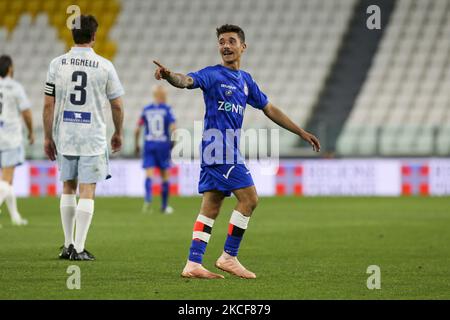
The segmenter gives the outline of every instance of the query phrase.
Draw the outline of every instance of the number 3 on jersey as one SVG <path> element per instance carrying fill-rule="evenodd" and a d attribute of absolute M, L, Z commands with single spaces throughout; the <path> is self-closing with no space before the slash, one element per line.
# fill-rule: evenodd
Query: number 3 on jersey
<path fill-rule="evenodd" d="M 80 106 L 85 104 L 86 102 L 86 97 L 87 75 L 85 72 L 81 71 L 75 71 L 72 75 L 72 82 L 76 83 L 75 84 L 75 88 L 74 86 L 75 93 L 71 94 L 70 97 L 70 101 L 73 105 L 77 105 Z"/>

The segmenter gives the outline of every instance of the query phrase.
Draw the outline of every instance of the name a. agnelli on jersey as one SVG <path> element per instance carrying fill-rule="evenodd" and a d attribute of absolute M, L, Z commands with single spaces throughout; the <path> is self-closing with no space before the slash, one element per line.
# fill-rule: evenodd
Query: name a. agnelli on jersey
<path fill-rule="evenodd" d="M 62 62 L 61 60 L 62 65 L 67 65 L 82 66 L 94 68 L 98 68 L 100 62 L 87 59 L 73 58 L 70 59 L 62 59 Z"/>

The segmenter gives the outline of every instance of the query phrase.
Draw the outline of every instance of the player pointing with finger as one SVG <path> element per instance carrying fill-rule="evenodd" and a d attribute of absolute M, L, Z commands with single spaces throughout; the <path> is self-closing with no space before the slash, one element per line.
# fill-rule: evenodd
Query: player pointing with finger
<path fill-rule="evenodd" d="M 237 204 L 231 215 L 227 237 L 222 254 L 215 263 L 216 267 L 231 274 L 244 278 L 256 278 L 255 274 L 244 267 L 237 259 L 240 244 L 252 214 L 257 205 L 258 199 L 252 178 L 239 151 L 239 144 L 226 138 L 227 131 L 242 129 L 244 110 L 247 104 L 262 111 L 272 121 L 310 143 L 314 151 L 320 151 L 320 141 L 313 135 L 300 128 L 279 109 L 271 103 L 252 78 L 250 74 L 240 69 L 241 57 L 246 50 L 245 35 L 240 27 L 232 25 L 223 25 L 217 29 L 218 45 L 222 63 L 186 75 L 172 72 L 158 61 L 153 61 L 157 66 L 154 77 L 159 80 L 164 79 L 175 87 L 193 89 L 200 88 L 203 92 L 206 107 L 202 145 L 202 160 L 199 187 L 199 191 L 203 196 L 200 212 L 194 226 L 193 237 L 188 260 L 182 273 L 183 277 L 200 278 L 223 278 L 223 276 L 209 271 L 202 266 L 202 261 L 215 219 L 218 215 L 224 198 L 232 193 L 237 197 Z M 208 152 L 216 141 L 209 139 L 207 133 L 209 129 L 221 132 L 224 138 L 221 142 L 225 145 L 210 157 Z M 233 154 L 232 160 L 226 155 L 230 150 Z"/>

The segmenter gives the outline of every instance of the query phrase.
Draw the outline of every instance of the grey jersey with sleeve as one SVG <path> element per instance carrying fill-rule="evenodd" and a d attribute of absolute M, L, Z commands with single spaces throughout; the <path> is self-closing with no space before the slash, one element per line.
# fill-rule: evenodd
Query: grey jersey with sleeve
<path fill-rule="evenodd" d="M 44 94 L 55 97 L 55 107 L 53 127 L 53 136 L 58 154 L 73 156 L 93 156 L 104 154 L 107 149 L 106 128 L 104 108 L 108 101 L 122 96 L 124 91 L 114 66 L 110 61 L 96 54 L 92 48 L 82 47 L 73 47 L 69 52 L 56 58 L 50 64 Z"/>
<path fill-rule="evenodd" d="M 22 85 L 8 76 L 4 78 L 0 78 L 0 151 L 17 148 L 22 145 L 23 141 L 21 112 L 30 108 L 30 102 Z"/>

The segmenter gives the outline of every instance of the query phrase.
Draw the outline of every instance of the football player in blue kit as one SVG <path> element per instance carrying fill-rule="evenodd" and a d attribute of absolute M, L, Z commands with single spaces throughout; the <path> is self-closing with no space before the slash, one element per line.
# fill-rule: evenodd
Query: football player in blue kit
<path fill-rule="evenodd" d="M 188 260 L 181 275 L 188 278 L 203 278 L 212 279 L 223 278 L 222 275 L 211 272 L 202 266 L 202 261 L 215 219 L 218 215 L 224 198 L 234 193 L 237 203 L 231 215 L 227 237 L 222 254 L 214 264 L 217 268 L 241 278 L 254 279 L 256 275 L 244 267 L 237 259 L 239 247 L 250 218 L 258 202 L 258 196 L 250 173 L 239 150 L 239 133 L 242 126 L 244 113 L 247 104 L 261 111 L 275 123 L 295 134 L 310 144 L 315 151 L 320 151 L 320 142 L 315 136 L 300 128 L 279 109 L 271 103 L 255 82 L 250 74 L 240 69 L 242 54 L 246 51 L 245 32 L 237 25 L 223 25 L 217 29 L 218 48 L 222 59 L 222 64 L 207 67 L 199 71 L 186 74 L 172 72 L 157 61 L 153 61 L 157 66 L 154 77 L 158 80 L 164 79 L 174 87 L 192 89 L 200 88 L 203 92 L 206 109 L 205 113 L 199 191 L 203 196 L 200 212 L 195 223 Z M 230 131 L 238 133 L 230 136 Z"/>
<path fill-rule="evenodd" d="M 146 172 L 145 185 L 145 199 L 143 209 L 144 213 L 149 211 L 152 200 L 152 184 L 153 170 L 155 167 L 160 169 L 162 181 L 161 188 L 161 211 L 164 215 L 173 213 L 173 208 L 168 205 L 169 192 L 170 188 L 169 181 L 169 170 L 171 166 L 171 151 L 172 147 L 171 134 L 175 129 L 175 119 L 170 106 L 166 104 L 167 98 L 167 91 L 163 86 L 158 85 L 153 88 L 153 94 L 154 102 L 144 108 L 135 132 L 135 146 L 136 154 L 141 154 L 141 150 L 139 142 L 141 133 L 141 127 L 144 126 L 144 143 L 142 152 L 143 166 Z"/>

